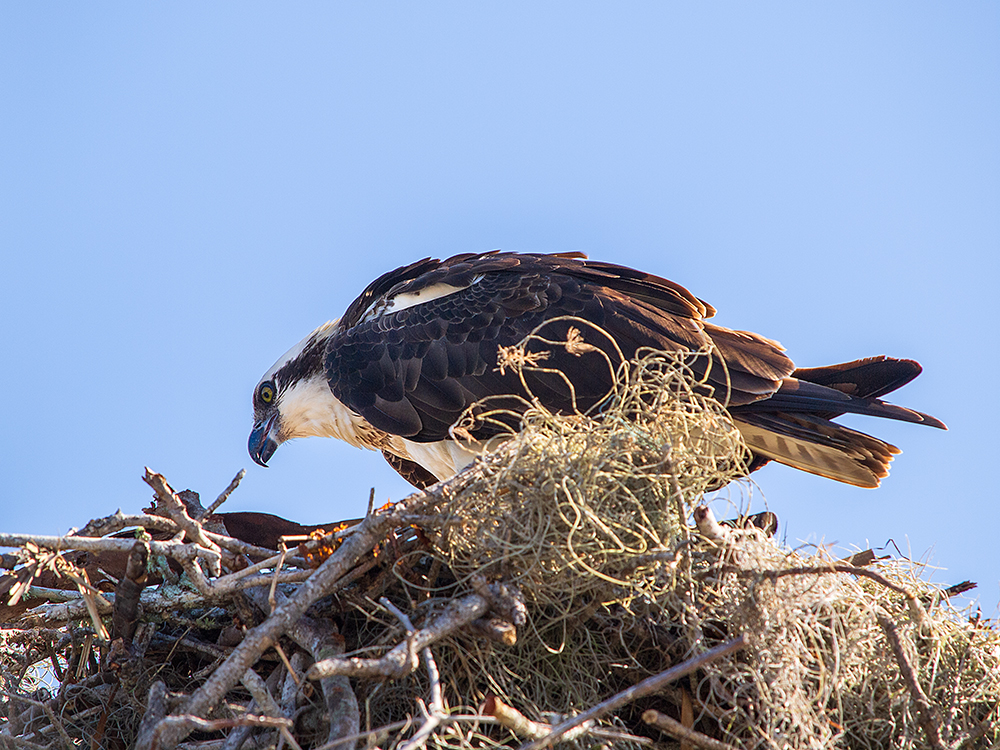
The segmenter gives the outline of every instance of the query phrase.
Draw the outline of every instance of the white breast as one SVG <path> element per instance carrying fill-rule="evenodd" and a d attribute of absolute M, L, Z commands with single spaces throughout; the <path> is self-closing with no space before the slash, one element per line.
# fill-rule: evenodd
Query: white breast
<path fill-rule="evenodd" d="M 442 480 L 450 478 L 469 465 L 480 451 L 476 449 L 469 449 L 452 440 L 445 440 L 427 443 L 419 443 L 407 440 L 403 438 L 398 438 L 401 444 L 393 447 L 392 452 L 414 461 L 430 471 L 437 479 Z"/>

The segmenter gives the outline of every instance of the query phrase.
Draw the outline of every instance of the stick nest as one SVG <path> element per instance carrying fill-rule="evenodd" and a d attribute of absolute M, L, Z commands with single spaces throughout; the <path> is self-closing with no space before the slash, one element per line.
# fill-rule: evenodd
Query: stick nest
<path fill-rule="evenodd" d="M 162 547 L 146 541 L 150 562 L 132 633 L 99 634 L 123 596 L 120 573 L 101 586 L 99 566 L 61 552 L 58 566 L 37 540 L 23 550 L 10 576 L 28 597 L 43 568 L 71 582 L 66 602 L 7 606 L 0 643 L 5 719 L 0 719 L 0 746 L 203 747 L 238 747 L 235 735 L 256 748 L 294 741 L 302 747 L 511 747 L 544 739 L 563 720 L 593 708 L 595 720 L 577 728 L 571 742 L 584 747 L 671 747 L 677 737 L 693 748 L 974 748 L 1000 738 L 1000 634 L 994 625 L 952 608 L 948 592 L 924 581 L 920 567 L 900 559 L 835 559 L 825 549 L 791 550 L 750 524 L 718 525 L 702 503 L 706 493 L 727 484 L 742 473 L 747 451 L 721 404 L 701 395 L 686 360 L 647 352 L 619 372 L 616 388 L 593 414 L 550 414 L 529 396 L 524 426 L 456 478 L 370 515 L 358 527 L 334 531 L 251 570 L 267 553 L 211 528 L 189 501 L 186 512 L 200 533 L 169 507 L 177 497 L 164 482 L 156 511 L 127 523 L 87 525 L 108 542 L 124 527 L 163 531 Z M 545 365 L 521 348 L 505 364 L 522 370 Z M 572 330 L 563 345 L 597 357 Z M 107 590 L 105 605 L 76 578 L 90 570 L 89 586 Z M 499 416 L 480 409 L 470 420 Z M 311 564 L 326 558 L 306 584 Z M 664 671 L 687 666 L 676 680 Z M 642 681 L 663 676 L 654 690 Z M 723 656 L 709 650 L 729 643 Z"/>

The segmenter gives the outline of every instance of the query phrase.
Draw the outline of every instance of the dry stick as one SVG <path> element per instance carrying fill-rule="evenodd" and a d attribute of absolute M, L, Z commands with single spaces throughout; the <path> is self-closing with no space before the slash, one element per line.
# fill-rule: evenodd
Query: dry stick
<path fill-rule="evenodd" d="M 137 743 L 146 738 L 151 741 L 154 731 L 159 723 L 166 717 L 168 711 L 167 698 L 167 689 L 165 683 L 161 680 L 156 680 L 150 687 L 147 700 L 147 707 L 142 718 L 137 737 Z"/>
<path fill-rule="evenodd" d="M 778 570 L 748 570 L 738 569 L 725 572 L 734 572 L 745 577 L 761 577 L 775 580 L 782 577 L 794 575 L 827 574 L 832 572 L 847 573 L 868 578 L 908 598 L 913 598 L 913 594 L 905 588 L 891 581 L 877 572 L 864 567 L 840 564 L 832 564 L 825 566 L 797 567 Z"/>
<path fill-rule="evenodd" d="M 205 532 L 200 522 L 189 515 L 183 501 L 176 495 L 163 476 L 146 467 L 143 479 L 148 485 L 152 487 L 163 504 L 163 508 L 167 515 L 183 529 L 187 538 L 202 547 L 221 553 L 220 548 L 206 536 Z M 216 576 L 221 575 L 221 555 L 214 561 L 210 562 L 210 572 Z"/>
<path fill-rule="evenodd" d="M 187 734 L 196 730 L 211 732 L 242 726 L 264 727 L 282 729 L 286 730 L 292 724 L 288 719 L 253 715 L 248 714 L 237 718 L 231 719 L 207 720 L 191 715 L 168 716 L 162 720 L 154 731 L 151 746 L 152 750 L 165 750 L 165 735 L 182 730 Z"/>
<path fill-rule="evenodd" d="M 122 638 L 127 645 L 131 646 L 132 640 L 138 621 L 138 608 L 141 594 L 147 582 L 149 547 L 142 541 L 136 540 L 127 558 L 125 574 L 119 581 L 116 587 L 112 619 L 112 638 Z"/>
<path fill-rule="evenodd" d="M 926 612 L 915 595 L 904 587 L 894 583 L 884 576 L 868 568 L 850 565 L 838 564 L 832 564 L 827 566 L 801 567 L 778 570 L 754 571 L 739 570 L 731 571 L 743 576 L 761 576 L 775 580 L 783 576 L 794 575 L 823 574 L 833 572 L 847 573 L 868 578 L 893 591 L 902 595 L 906 602 L 910 613 L 917 625 L 922 629 L 926 626 Z"/>
<path fill-rule="evenodd" d="M 504 703 L 493 695 L 487 697 L 483 707 L 484 713 L 494 718 L 502 725 L 524 739 L 535 739 L 546 736 L 553 729 L 550 724 L 530 720 L 515 708 Z M 589 722 L 570 731 L 563 737 L 563 741 L 570 741 L 583 734 L 588 734 L 598 739 L 619 740 L 641 745 L 654 745 L 653 740 L 625 732 L 596 727 Z"/>
<path fill-rule="evenodd" d="M 560 724 L 547 736 L 521 746 L 520 750 L 540 750 L 553 744 L 571 729 L 588 721 L 597 719 L 629 703 L 656 692 L 666 685 L 720 658 L 742 649 L 746 646 L 746 637 L 743 635 L 712 648 L 697 656 L 648 678 Z"/>
<path fill-rule="evenodd" d="M 41 708 L 58 734 L 64 746 L 68 750 L 74 750 L 76 745 L 66 731 L 61 721 L 57 718 L 48 701 L 38 701 L 26 696 L 18 696 L 17 700 L 24 703 L 36 706 Z"/>
<path fill-rule="evenodd" d="M 92 623 L 95 633 L 101 640 L 106 642 L 110 640 L 109 634 L 102 621 L 100 612 L 98 608 L 98 604 L 107 609 L 112 606 L 102 594 L 91 586 L 85 569 L 81 570 L 79 576 L 70 570 L 64 571 L 60 574 L 74 582 L 77 586 Z"/>
<path fill-rule="evenodd" d="M 174 521 L 166 517 L 141 514 L 124 514 L 118 509 L 114 514 L 98 519 L 92 519 L 81 529 L 70 534 L 71 536 L 92 537 L 104 537 L 130 527 L 141 527 L 163 531 L 177 531 L 178 527 Z"/>
<path fill-rule="evenodd" d="M 50 745 L 39 745 L 19 737 L 0 735 L 0 748 L 16 748 L 20 750 L 50 750 Z"/>
<path fill-rule="evenodd" d="M 135 539 L 114 539 L 93 537 L 20 534 L 0 534 L 0 547 L 21 547 L 29 543 L 54 551 L 81 550 L 93 552 L 119 552 L 127 554 L 134 544 Z M 171 557 L 180 561 L 197 557 L 208 561 L 219 560 L 219 552 L 193 544 L 165 541 L 148 541 L 151 554 Z"/>
<path fill-rule="evenodd" d="M 291 718 L 284 716 L 281 710 L 264 681 L 254 670 L 250 669 L 241 677 L 241 683 L 250 691 L 253 698 L 262 709 L 267 716 L 286 719 L 288 721 L 288 725 L 278 727 L 281 738 L 296 750 L 303 750 L 291 734 L 290 729 L 293 725 Z M 283 747 L 279 741 L 278 748 Z"/>
<path fill-rule="evenodd" d="M 365 519 L 351 536 L 347 537 L 333 555 L 325 561 L 288 601 L 279 606 L 263 623 L 247 633 L 243 640 L 223 663 L 187 701 L 185 709 L 188 714 L 202 716 L 212 709 L 239 680 L 242 675 L 315 601 L 333 591 L 360 558 L 371 550 L 397 522 L 400 515 L 417 511 L 432 503 L 446 498 L 453 487 L 460 483 L 454 481 L 435 486 L 433 491 L 413 494 L 385 512 L 375 514 Z M 171 750 L 194 729 L 193 725 L 168 719 L 169 723 L 156 733 L 164 750 Z M 137 747 L 141 749 L 149 745 L 137 743 Z"/>
<path fill-rule="evenodd" d="M 348 736 L 341 737 L 334 741 L 326 743 L 314 750 L 332 750 L 340 747 L 350 742 L 374 737 L 378 738 L 412 725 L 412 719 L 406 719 L 361 732 Z M 446 717 L 442 723 L 453 724 L 461 722 L 486 723 L 491 724 L 497 722 L 494 717 L 475 714 L 454 714 Z M 373 746 L 375 742 L 369 742 L 369 746 Z"/>
<path fill-rule="evenodd" d="M 289 665 L 286 669 L 287 673 L 281 683 L 280 702 L 282 715 L 291 719 L 295 713 L 296 701 L 300 687 L 301 680 L 299 676 L 305 671 L 306 656 L 304 651 L 298 650 L 292 655 Z"/>
<path fill-rule="evenodd" d="M 260 710 L 264 715 L 276 718 L 283 715 L 281 710 L 273 696 L 271 694 L 264 680 L 252 669 L 248 669 L 242 676 L 240 682 L 247 688 Z"/>
<path fill-rule="evenodd" d="M 447 716 L 444 705 L 439 672 L 431 650 L 429 646 L 421 650 L 429 678 L 431 699 L 429 713 L 425 710 L 425 719 L 422 725 L 406 744 L 402 746 L 400 750 L 416 750 L 425 744 L 433 732 Z M 416 631 L 409 617 L 383 596 L 379 603 L 397 617 L 406 629 L 408 644 L 412 645 L 415 639 Z"/>
<path fill-rule="evenodd" d="M 167 595 L 156 592 L 144 591 L 139 600 L 146 614 L 175 611 L 205 605 L 205 598 L 196 592 L 188 591 L 173 592 Z M 27 627 L 36 627 L 48 624 L 62 623 L 86 618 L 87 614 L 82 598 L 69 602 L 47 605 L 42 605 L 32 610 L 32 613 L 25 618 L 24 623 Z M 112 613 L 112 605 L 105 607 L 98 602 L 98 611 L 104 615 Z M 114 595 L 106 592 L 103 596 L 113 602 Z"/>
<path fill-rule="evenodd" d="M 219 750 L 239 750 L 250 738 L 256 728 L 246 725 L 234 728 L 225 738 L 221 743 Z M 271 690 L 271 685 L 275 685 L 281 677 L 282 669 L 275 669 L 264 684 L 267 689 Z M 256 700 L 252 699 L 243 713 L 250 714 L 258 713 L 258 707 Z M 259 738 L 254 744 L 259 747 L 262 743 Z M 291 718 L 287 716 L 283 718 Z"/>
<path fill-rule="evenodd" d="M 266 716 L 287 720 L 287 725 L 277 727 L 283 739 L 296 750 L 302 750 L 297 742 L 290 733 L 290 728 L 294 725 L 291 719 L 283 716 L 281 709 L 271 694 L 263 679 L 252 669 L 248 669 L 241 678 L 241 682 L 250 692 L 254 700 Z"/>
<path fill-rule="evenodd" d="M 228 498 L 239 485 L 246 473 L 245 469 L 241 469 L 228 486 L 218 497 L 205 511 L 202 516 L 202 519 L 210 517 Z"/>
<path fill-rule="evenodd" d="M 655 710 L 649 709 L 642 714 L 642 719 L 645 723 L 654 727 L 676 739 L 705 750 L 738 750 L 735 746 L 712 738 L 687 727 L 680 722 Z"/>
<path fill-rule="evenodd" d="M 411 653 L 422 650 L 438 640 L 452 633 L 485 614 L 489 608 L 487 601 L 477 594 L 469 594 L 450 603 L 443 613 L 436 618 L 428 625 L 378 659 L 346 658 L 326 659 L 313 665 L 306 675 L 308 679 L 315 679 L 336 675 L 364 677 L 399 678 L 412 672 L 416 665 L 411 658 Z"/>
<path fill-rule="evenodd" d="M 268 596 L 268 600 L 270 605 L 270 612 L 276 608 L 275 593 L 277 587 L 279 574 L 284 563 L 284 559 L 287 554 L 287 549 L 282 541 L 280 544 L 279 559 L 275 566 L 274 571 L 271 577 L 271 582 Z"/>
<path fill-rule="evenodd" d="M 880 625 L 885 632 L 891 646 L 902 676 L 917 709 L 919 722 L 931 747 L 941 750 L 946 750 L 947 746 L 942 742 L 934 708 L 919 684 L 915 672 L 904 651 L 896 625 L 890 618 L 883 614 L 878 614 L 877 619 Z"/>
<path fill-rule="evenodd" d="M 69 536 L 76 538 L 98 538 L 107 536 L 129 528 L 139 528 L 175 532 L 181 530 L 176 522 L 169 518 L 162 516 L 142 514 L 132 515 L 124 515 L 119 511 L 112 515 L 99 519 L 91 520 L 84 528 Z M 251 544 L 235 538 L 203 529 L 205 536 L 223 548 L 238 554 L 244 554 L 252 558 L 267 558 L 274 555 L 274 551 Z M 289 559 L 288 563 L 301 567 L 307 567 L 307 563 L 299 557 Z M 19 545 L 1 545 L 0 546 L 21 546 Z"/>
<path fill-rule="evenodd" d="M 496 718 L 499 723 L 520 737 L 526 739 L 542 739 L 551 734 L 553 728 L 551 724 L 531 720 L 513 707 L 508 705 L 494 695 L 488 695 L 481 709 L 485 714 Z M 562 739 L 564 741 L 572 741 L 592 728 L 592 722 L 587 722 L 565 733 Z"/>
<path fill-rule="evenodd" d="M 993 722 L 988 719 L 981 722 L 965 737 L 960 739 L 958 743 L 958 750 L 972 750 L 980 740 L 985 736 L 988 731 L 994 727 Z M 994 745 L 991 747 L 995 748 L 998 746 Z"/>
<path fill-rule="evenodd" d="M 341 676 L 332 676 L 320 680 L 329 722 L 328 742 L 335 742 L 346 736 L 357 734 L 360 728 L 360 713 L 357 700 L 348 678 Z M 298 619 L 288 631 L 289 636 L 316 661 L 342 655 L 344 651 L 344 639 L 330 622 L 303 616 Z M 266 593 L 258 590 L 247 595 L 259 609 L 266 612 L 269 608 Z M 354 579 L 375 563 L 358 566 L 341 582 L 344 586 L 349 579 Z M 281 604 L 288 599 L 280 591 L 275 594 Z M 294 668 L 296 657 L 302 653 L 298 651 L 291 659 Z M 290 671 L 288 675 L 293 676 L 302 673 L 300 669 L 295 672 Z"/>

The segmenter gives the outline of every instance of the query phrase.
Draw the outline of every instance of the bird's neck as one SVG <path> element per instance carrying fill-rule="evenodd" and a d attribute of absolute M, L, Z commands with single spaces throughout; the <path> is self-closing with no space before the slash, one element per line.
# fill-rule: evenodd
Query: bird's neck
<path fill-rule="evenodd" d="M 283 395 L 281 404 L 282 422 L 289 431 L 282 436 L 288 439 L 303 437 L 335 437 L 358 447 L 373 447 L 370 432 L 373 428 L 361 417 L 353 412 L 333 395 L 325 377 L 321 373 L 312 377 L 301 380 L 290 386 Z"/>

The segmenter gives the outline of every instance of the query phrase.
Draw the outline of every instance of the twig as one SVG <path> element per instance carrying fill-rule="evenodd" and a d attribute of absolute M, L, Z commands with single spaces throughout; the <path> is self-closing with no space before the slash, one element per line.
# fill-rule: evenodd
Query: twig
<path fill-rule="evenodd" d="M 488 604 L 479 594 L 470 594 L 451 602 L 444 612 L 428 625 L 378 659 L 350 658 L 326 659 L 313 665 L 307 674 L 307 679 L 316 679 L 336 674 L 354 677 L 369 677 L 398 678 L 410 673 L 416 666 L 410 658 L 411 649 L 419 651 L 471 622 L 487 612 Z"/>
<path fill-rule="evenodd" d="M 92 552 L 119 552 L 127 554 L 136 540 L 129 539 L 71 536 L 62 536 L 23 534 L 0 534 L 0 547 L 21 547 L 27 544 L 31 544 L 54 551 L 81 550 Z M 167 541 L 148 541 L 151 554 L 167 556 L 180 561 L 197 557 L 210 561 L 219 559 L 219 552 L 193 544 Z M 268 550 L 269 555 L 274 553 Z"/>
<path fill-rule="evenodd" d="M 889 641 L 904 681 L 917 708 L 918 720 L 925 734 L 930 746 L 939 750 L 946 750 L 947 746 L 942 741 L 935 709 L 919 684 L 916 674 L 903 648 L 896 625 L 889 617 L 883 614 L 877 614 L 877 620 L 884 631 Z"/>
<path fill-rule="evenodd" d="M 725 572 L 733 573 L 740 577 L 749 578 L 763 577 L 772 580 L 791 575 L 821 575 L 833 572 L 850 574 L 870 579 L 891 590 L 902 595 L 912 618 L 922 633 L 927 630 L 927 614 L 918 597 L 904 587 L 894 583 L 884 576 L 874 571 L 864 567 L 835 563 L 825 566 L 811 566 L 797 567 L 778 570 L 749 570 L 727 565 L 722 567 Z"/>
<path fill-rule="evenodd" d="M 230 719 L 208 720 L 188 714 L 165 717 L 159 724 L 153 734 L 151 750 L 160 750 L 165 747 L 164 742 L 168 735 L 181 729 L 188 731 L 199 730 L 209 732 L 243 726 L 276 728 L 286 734 L 291 725 L 290 721 L 286 719 L 248 714 L 237 718 Z M 293 746 L 298 747 L 297 743 L 292 740 Z"/>
<path fill-rule="evenodd" d="M 517 736 L 525 739 L 540 740 L 551 734 L 554 727 L 548 723 L 533 721 L 513 707 L 508 705 L 494 695 L 488 695 L 481 710 L 487 715 L 495 717 L 501 725 L 514 732 Z M 560 741 L 571 741 L 591 730 L 594 722 L 586 722 L 568 731 L 561 737 Z"/>
<path fill-rule="evenodd" d="M 360 711 L 357 698 L 347 677 L 331 676 L 320 680 L 329 723 L 328 742 L 335 742 L 346 736 L 357 734 L 360 728 Z M 288 631 L 288 635 L 316 661 L 342 655 L 344 651 L 344 639 L 331 622 L 303 616 L 298 619 Z M 257 590 L 257 602 L 259 607 L 264 593 Z M 297 682 L 301 670 L 297 670 L 294 675 L 290 669 L 290 676 L 294 676 Z M 292 659 L 292 667 L 296 666 L 295 655 Z M 281 602 L 286 598 L 278 592 Z"/>
<path fill-rule="evenodd" d="M 282 714 L 287 718 L 293 718 L 296 702 L 302 681 L 300 676 L 305 670 L 306 655 L 302 650 L 295 650 L 286 669 L 287 673 L 281 683 L 280 702 Z"/>
<path fill-rule="evenodd" d="M 71 570 L 62 570 L 61 574 L 76 583 L 96 634 L 102 641 L 107 642 L 110 638 L 109 634 L 103 623 L 98 608 L 98 604 L 107 609 L 111 605 L 103 595 L 91 585 L 86 570 L 81 569 L 78 575 Z"/>
<path fill-rule="evenodd" d="M 84 528 L 68 536 L 75 538 L 98 538 L 107 536 L 129 528 L 175 532 L 180 530 L 178 524 L 171 519 L 163 516 L 143 514 L 125 515 L 118 511 L 110 516 L 90 521 Z M 253 558 L 268 558 L 274 554 L 274 550 L 263 548 L 235 538 L 203 529 L 205 536 L 226 550 Z M 288 563 L 301 567 L 307 567 L 307 563 L 299 557 L 289 559 Z M 22 546 L 18 544 L 13 545 L 0 543 L 0 546 Z"/>
<path fill-rule="evenodd" d="M 239 750 L 249 739 L 255 728 L 251 726 L 245 725 L 233 728 L 228 734 L 218 750 Z M 269 691 L 277 684 L 283 670 L 275 669 L 264 683 L 265 687 Z M 251 699 L 244 713 L 249 714 L 257 713 L 259 707 L 255 699 Z M 254 746 L 260 747 L 264 743 L 257 741 Z M 287 716 L 283 718 L 291 718 Z"/>
<path fill-rule="evenodd" d="M 168 710 L 167 701 L 167 691 L 165 683 L 158 679 L 150 687 L 147 700 L 147 706 L 141 722 L 136 741 L 136 747 L 143 746 L 151 747 L 154 739 L 154 731 L 166 715 Z"/>
<path fill-rule="evenodd" d="M 403 729 L 412 724 L 411 718 L 392 723 L 373 729 L 342 737 L 314 749 L 317 750 L 332 750 L 351 742 L 355 742 L 360 739 L 377 738 L 398 730 Z M 496 718 L 475 714 L 454 714 L 446 717 L 442 723 L 451 724 L 461 722 L 485 723 L 489 724 L 496 723 Z M 379 740 L 372 740 L 370 747 Z"/>
<path fill-rule="evenodd" d="M 411 513 L 448 498 L 452 489 L 467 480 L 460 475 L 454 479 L 435 486 L 431 492 L 416 493 L 385 512 L 373 514 L 360 523 L 354 534 L 346 537 L 340 547 L 304 582 L 295 595 L 282 604 L 260 625 L 247 632 L 243 640 L 223 663 L 187 701 L 185 711 L 190 715 L 201 716 L 206 714 L 259 658 L 267 648 L 293 625 L 316 600 L 336 590 L 360 558 L 372 550 L 404 513 Z M 162 747 L 171 749 L 192 731 L 193 725 L 174 721 L 158 734 Z"/>
<path fill-rule="evenodd" d="M 140 602 L 145 613 L 166 612 L 205 606 L 205 600 L 201 594 L 191 591 L 183 591 L 166 594 L 146 590 L 140 597 Z M 28 627 L 36 627 L 40 625 L 62 623 L 82 619 L 88 614 L 81 598 L 70 602 L 42 605 L 32 610 L 30 615 L 25 617 L 24 624 Z M 103 616 L 112 613 L 112 604 L 103 605 L 98 601 L 98 610 Z M 105 593 L 103 597 L 114 602 L 114 594 Z"/>
<path fill-rule="evenodd" d="M 20 750 L 50 750 L 50 746 L 37 744 L 16 736 L 10 736 L 0 735 L 0 748 L 16 748 Z"/>
<path fill-rule="evenodd" d="M 81 529 L 70 534 L 71 536 L 92 537 L 104 537 L 118 532 L 126 528 L 135 527 L 165 531 L 177 531 L 177 524 L 167 517 L 142 514 L 124 514 L 118 509 L 114 514 L 90 521 Z"/>
<path fill-rule="evenodd" d="M 271 576 L 271 581 L 268 598 L 271 611 L 275 609 L 276 605 L 275 600 L 275 592 L 277 587 L 279 574 L 284 563 L 284 559 L 287 554 L 287 549 L 282 541 L 278 557 L 278 561 L 275 566 L 273 574 Z"/>
<path fill-rule="evenodd" d="M 695 671 L 712 662 L 729 654 L 740 650 L 746 646 L 746 637 L 742 635 L 711 649 L 678 665 L 650 677 L 556 726 L 551 733 L 542 738 L 523 745 L 519 750 L 540 750 L 553 744 L 571 729 L 588 721 L 597 719 L 633 701 L 656 692 L 669 683 Z"/>
<path fill-rule="evenodd" d="M 705 750 L 738 750 L 735 746 L 712 738 L 685 726 L 680 722 L 655 710 L 649 709 L 642 714 L 642 718 L 645 723 L 654 727 L 676 739 Z"/>
<path fill-rule="evenodd" d="M 760 577 L 775 580 L 782 577 L 804 575 L 817 575 L 828 574 L 833 572 L 850 574 L 868 578 L 895 592 L 900 594 L 907 598 L 915 598 L 906 588 L 894 583 L 877 572 L 865 567 L 833 563 L 827 566 L 807 566 L 790 568 L 778 570 L 735 570 L 726 572 L 735 572 L 742 577 Z"/>
<path fill-rule="evenodd" d="M 448 715 L 444 705 L 439 672 L 430 647 L 426 646 L 421 651 L 421 655 L 424 661 L 428 676 L 430 687 L 430 712 L 425 711 L 425 720 L 418 730 L 400 750 L 416 750 L 424 745 L 429 737 Z M 397 617 L 407 630 L 407 636 L 408 644 L 412 645 L 415 641 L 416 631 L 409 617 L 395 606 L 387 598 L 382 597 L 379 602 Z"/>
<path fill-rule="evenodd" d="M 247 688 L 260 710 L 264 715 L 276 718 L 283 716 L 281 709 L 271 694 L 264 680 L 252 669 L 248 669 L 241 678 L 240 682 Z"/>
<path fill-rule="evenodd" d="M 515 708 L 504 703 L 493 694 L 486 698 L 482 709 L 487 718 L 492 718 L 505 727 L 524 739 L 535 739 L 543 737 L 551 732 L 552 724 L 530 720 Z M 616 740 L 642 745 L 655 745 L 652 739 L 625 732 L 594 726 L 590 721 L 564 734 L 560 741 L 571 741 L 582 735 L 587 734 L 599 739 Z M 453 720 L 462 717 L 452 716 Z"/>
<path fill-rule="evenodd" d="M 56 715 L 49 704 L 49 701 L 41 701 L 35 700 L 26 696 L 18 696 L 17 700 L 21 702 L 41 708 L 59 736 L 62 744 L 67 750 L 74 750 L 77 746 L 67 732 L 62 723 Z"/>
<path fill-rule="evenodd" d="M 969 733 L 958 741 L 958 750 L 972 750 L 980 740 L 985 736 L 988 731 L 994 727 L 993 722 L 988 719 L 981 722 Z M 995 748 L 996 744 L 991 747 Z"/>
<path fill-rule="evenodd" d="M 116 586 L 112 620 L 112 637 L 122 638 L 127 645 L 131 645 L 138 619 L 138 607 L 142 591 L 146 584 L 149 549 L 145 542 L 137 539 L 127 557 L 125 574 Z"/>
<path fill-rule="evenodd" d="M 22 597 L 22 600 L 27 601 L 39 599 L 54 603 L 64 603 L 69 602 L 82 601 L 82 596 L 78 590 L 60 589 L 55 589 L 31 585 Z"/>
<path fill-rule="evenodd" d="M 191 541 L 198 543 L 205 547 L 210 548 L 214 546 L 204 535 L 204 530 L 201 526 L 200 522 L 189 515 L 185 504 L 169 485 L 162 475 L 146 467 L 143 479 L 155 492 L 162 505 L 162 509 L 185 533 Z"/>
<path fill-rule="evenodd" d="M 202 547 L 220 554 L 220 549 L 217 544 L 207 537 L 200 521 L 192 518 L 188 513 L 185 505 L 181 499 L 176 495 L 163 476 L 146 467 L 143 479 L 149 486 L 153 488 L 163 505 L 164 512 L 184 531 L 187 538 Z M 217 554 L 214 559 L 209 559 L 210 571 L 216 577 L 221 574 L 221 556 Z"/>
<path fill-rule="evenodd" d="M 228 486 L 218 497 L 205 511 L 200 520 L 210 517 L 228 498 L 239 485 L 246 473 L 245 469 L 241 469 L 235 476 Z"/>

